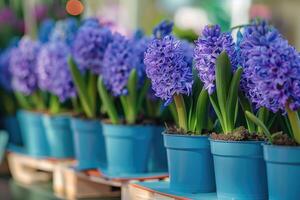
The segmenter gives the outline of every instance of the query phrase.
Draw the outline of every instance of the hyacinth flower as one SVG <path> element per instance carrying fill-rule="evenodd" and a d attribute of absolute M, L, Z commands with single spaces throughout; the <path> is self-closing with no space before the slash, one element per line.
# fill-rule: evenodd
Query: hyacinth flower
<path fill-rule="evenodd" d="M 237 66 L 237 54 L 234 41 L 230 33 L 222 33 L 219 25 L 209 25 L 204 28 L 201 35 L 196 42 L 195 52 L 194 50 L 195 68 L 197 69 L 199 78 L 203 81 L 205 90 L 208 90 L 210 101 L 214 109 L 224 134 L 232 133 L 236 128 L 235 126 L 238 109 L 238 93 L 240 80 L 242 72 L 242 68 Z"/>
<path fill-rule="evenodd" d="M 55 21 L 52 19 L 45 19 L 40 25 L 38 32 L 38 36 L 39 40 L 41 43 L 45 43 L 49 41 L 50 37 L 52 31 L 55 26 Z"/>
<path fill-rule="evenodd" d="M 72 48 L 72 58 L 69 58 L 69 65 L 78 94 L 79 98 L 82 108 L 85 113 L 87 117 L 92 118 L 96 117 L 97 103 L 97 76 L 101 73 L 103 66 L 103 60 L 105 51 L 112 39 L 111 31 L 107 28 L 101 25 L 97 19 L 91 18 L 85 20 L 78 30 L 73 43 Z"/>
<path fill-rule="evenodd" d="M 117 33 L 114 33 L 112 42 L 108 46 L 104 55 L 103 66 L 104 64 L 103 70 L 98 80 L 98 90 L 105 109 L 107 112 L 112 124 L 120 124 L 122 121 L 121 117 L 124 116 L 124 119 L 127 124 L 136 124 L 138 117 L 141 114 L 142 104 L 149 88 L 150 84 L 149 80 L 146 79 L 142 60 L 145 49 L 140 46 L 139 41 L 131 39 Z M 117 109 L 115 102 L 116 98 L 120 100 L 122 106 L 123 112 Z"/>
<path fill-rule="evenodd" d="M 45 103 L 42 95 L 40 90 L 38 86 L 37 67 L 37 56 L 40 50 L 40 43 L 36 41 L 32 40 L 25 35 L 20 41 L 17 47 L 13 49 L 10 58 L 10 71 L 12 75 L 12 87 L 15 93 L 18 102 L 22 108 L 27 109 L 36 109 L 41 110 L 45 109 Z"/>
<path fill-rule="evenodd" d="M 70 70 L 68 67 L 68 57 L 70 53 L 70 47 L 65 43 L 61 41 L 57 41 L 53 42 L 50 42 L 42 46 L 37 60 L 38 85 L 43 91 L 47 91 L 51 94 L 49 106 L 49 110 L 51 114 L 56 114 L 60 112 L 62 104 L 68 100 L 72 98 L 76 97 L 76 89 L 71 76 Z"/>
<path fill-rule="evenodd" d="M 3 106 L 1 107 L 6 114 L 14 114 L 16 110 L 17 106 L 15 100 L 12 89 L 12 76 L 10 71 L 9 70 L 9 62 L 11 54 L 13 47 L 8 47 L 0 53 L 0 94 L 2 101 Z"/>
<path fill-rule="evenodd" d="M 49 41 L 60 41 L 64 42 L 69 45 L 71 45 L 73 42 L 75 38 L 78 28 L 78 21 L 74 18 L 69 17 L 69 18 L 64 19 L 56 22 L 54 27 L 51 28 L 51 25 L 51 21 L 47 22 L 46 20 L 44 27 L 46 30 L 46 28 L 50 29 Z"/>
<path fill-rule="evenodd" d="M 282 36 L 275 28 L 269 25 L 264 21 L 259 21 L 253 23 L 245 28 L 243 39 L 241 43 L 241 54 L 245 57 L 244 62 L 245 70 L 244 77 L 249 99 L 259 108 L 263 107 L 275 113 L 280 112 L 287 115 L 289 121 L 288 125 L 289 135 L 293 137 L 296 142 L 300 145 L 300 122 L 298 112 L 300 104 L 300 55 L 295 48 L 289 45 L 287 41 Z M 271 135 L 269 129 L 262 120 L 250 112 L 246 111 L 247 117 L 260 127 L 266 135 L 271 143 L 279 133 Z"/>
<path fill-rule="evenodd" d="M 173 24 L 167 21 L 164 21 L 156 27 L 153 32 L 154 37 L 150 43 L 146 52 L 144 60 L 146 67 L 146 74 L 151 81 L 153 93 L 165 102 L 165 106 L 174 101 L 178 119 L 179 131 L 184 133 L 201 134 L 203 130 L 207 127 L 206 125 L 208 102 L 208 95 L 207 91 L 201 88 L 200 82 L 197 81 L 193 86 L 194 81 L 192 65 L 192 54 L 188 53 L 186 43 L 174 37 L 171 33 Z"/>

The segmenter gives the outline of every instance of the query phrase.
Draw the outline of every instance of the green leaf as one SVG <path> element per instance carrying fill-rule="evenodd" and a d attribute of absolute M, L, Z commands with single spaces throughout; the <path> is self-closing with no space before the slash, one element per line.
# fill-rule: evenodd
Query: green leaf
<path fill-rule="evenodd" d="M 232 76 L 232 71 L 229 57 L 225 51 L 223 51 L 218 57 L 216 61 L 216 89 L 219 107 L 222 114 L 223 120 L 224 129 L 225 127 L 224 133 L 226 133 L 230 131 L 228 125 L 228 119 L 226 114 L 226 110 L 227 96 L 229 90 L 231 78 Z"/>
<path fill-rule="evenodd" d="M 52 114 L 58 114 L 60 110 L 60 104 L 59 100 L 57 96 L 52 94 L 50 98 L 50 103 L 49 107 L 51 115 Z"/>
<path fill-rule="evenodd" d="M 202 133 L 203 130 L 206 126 L 207 128 L 208 106 L 208 92 L 203 88 L 200 93 L 197 101 L 196 112 L 196 116 L 197 116 L 196 120 L 197 126 L 196 130 Z"/>
<path fill-rule="evenodd" d="M 295 140 L 299 145 L 300 143 L 300 121 L 299 116 L 297 111 L 292 111 L 287 105 L 286 107 L 287 115 L 289 120 L 292 131 L 293 136 Z"/>
<path fill-rule="evenodd" d="M 114 104 L 114 102 L 112 98 L 109 94 L 105 87 L 105 86 L 101 77 L 99 77 L 98 82 L 98 92 L 105 108 L 110 119 L 113 125 L 114 124 L 119 124 L 120 122 L 118 115 L 117 110 Z"/>
<path fill-rule="evenodd" d="M 143 85 L 143 86 L 140 91 L 139 94 L 137 102 L 137 108 L 136 108 L 138 113 L 140 112 L 143 102 L 150 87 L 151 83 L 149 79 L 146 79 Z"/>
<path fill-rule="evenodd" d="M 94 118 L 95 116 L 95 110 L 92 109 L 92 104 L 89 98 L 87 90 L 87 86 L 85 84 L 84 79 L 81 74 L 75 62 L 72 58 L 73 57 L 69 57 L 68 62 L 71 74 L 72 74 L 73 80 L 77 90 L 81 104 L 85 113 L 88 118 Z"/>
<path fill-rule="evenodd" d="M 268 129 L 262 121 L 253 114 L 248 111 L 247 111 L 245 112 L 246 116 L 247 117 L 259 127 L 261 127 L 261 128 L 263 132 L 267 137 L 272 144 L 272 139 L 271 134 Z"/>
<path fill-rule="evenodd" d="M 234 74 L 232 79 L 231 82 L 228 94 L 226 106 L 226 112 L 228 120 L 227 119 L 228 127 L 227 125 L 228 131 L 233 131 L 235 123 L 236 107 L 238 103 L 238 94 L 239 86 L 242 70 L 242 69 L 243 68 L 239 67 Z"/>
<path fill-rule="evenodd" d="M 26 97 L 26 95 L 25 97 L 22 93 L 18 92 L 15 92 L 15 94 L 18 104 L 22 107 L 20 108 L 28 110 L 32 109 L 32 107 L 30 103 Z"/>
<path fill-rule="evenodd" d="M 253 113 L 252 107 L 249 101 L 244 95 L 241 91 L 239 94 L 239 101 L 242 109 L 245 114 L 246 111 L 250 111 L 249 112 Z M 251 133 L 255 133 L 256 131 L 256 127 L 254 123 L 249 119 L 246 116 L 245 120 L 246 118 L 247 127 L 249 132 Z"/>
<path fill-rule="evenodd" d="M 127 120 L 126 118 L 127 123 L 132 124 L 134 124 L 136 120 L 137 116 L 137 110 L 136 112 L 137 104 L 137 84 L 138 80 L 137 73 L 135 69 L 131 70 L 128 80 L 128 84 L 127 86 L 128 92 L 128 96 L 126 97 L 126 101 L 128 101 L 126 105 L 127 105 Z"/>
<path fill-rule="evenodd" d="M 91 72 L 89 72 L 88 77 L 87 84 L 87 88 L 88 96 L 90 100 L 91 104 L 91 107 L 92 111 L 96 112 L 97 98 L 97 75 L 96 75 Z"/>
<path fill-rule="evenodd" d="M 216 100 L 217 98 L 215 94 L 211 94 L 213 95 L 209 95 L 210 101 L 212 105 L 217 116 L 219 122 L 222 128 L 223 132 L 227 131 L 226 130 L 225 124 L 224 124 L 222 114 L 219 107 L 217 100 Z"/>

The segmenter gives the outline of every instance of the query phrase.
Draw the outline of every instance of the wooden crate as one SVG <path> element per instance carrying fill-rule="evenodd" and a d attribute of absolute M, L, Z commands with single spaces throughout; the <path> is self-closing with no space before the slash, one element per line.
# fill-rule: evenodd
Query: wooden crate
<path fill-rule="evenodd" d="M 46 182 L 51 180 L 54 172 L 56 168 L 59 164 L 70 164 L 74 162 L 73 160 L 69 159 L 57 159 L 35 158 L 27 155 L 10 152 L 7 155 L 8 162 L 10 171 L 14 179 L 24 184 L 31 184 L 41 182 Z"/>
<path fill-rule="evenodd" d="M 94 198 L 101 197 L 120 197 L 121 193 L 120 189 L 120 185 L 115 185 L 115 183 L 110 182 L 106 180 L 95 180 L 95 178 L 88 175 L 83 172 L 79 172 L 75 170 L 70 166 L 65 166 L 61 165 L 54 173 L 53 188 L 56 195 L 63 198 L 68 199 Z"/>
<path fill-rule="evenodd" d="M 162 177 L 158 177 L 130 179 L 110 179 L 103 177 L 99 171 L 95 170 L 91 170 L 83 172 L 76 171 L 71 167 L 62 166 L 54 175 L 54 190 L 58 197 L 59 196 L 68 199 L 92 198 L 99 197 L 121 197 L 122 200 L 130 200 L 129 191 L 129 184 L 134 182 L 141 181 L 149 181 L 162 179 Z"/>
<path fill-rule="evenodd" d="M 129 186 L 129 192 L 130 200 L 189 200 L 185 198 L 181 198 L 171 195 L 169 195 L 157 192 L 140 186 L 137 184 L 132 184 L 130 185 Z"/>

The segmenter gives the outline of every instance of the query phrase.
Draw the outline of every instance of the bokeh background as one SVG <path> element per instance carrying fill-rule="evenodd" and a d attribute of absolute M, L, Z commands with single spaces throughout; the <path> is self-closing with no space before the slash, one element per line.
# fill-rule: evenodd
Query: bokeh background
<path fill-rule="evenodd" d="M 228 30 L 230 27 L 247 23 L 252 19 L 256 17 L 265 18 L 269 20 L 289 39 L 290 43 L 300 49 L 300 11 L 300 0 L 81 0 L 85 6 L 84 12 L 79 17 L 96 16 L 110 24 L 118 31 L 129 34 L 136 29 L 140 28 L 144 29 L 146 33 L 150 33 L 155 24 L 166 18 L 174 21 L 176 34 L 189 39 L 194 40 L 205 24 L 220 24 L 224 30 Z M 35 34 L 43 20 L 48 18 L 61 19 L 68 16 L 65 7 L 67 0 L 0 0 L 0 47 L 4 47 L 11 37 L 18 37 L 25 31 L 29 34 Z"/>

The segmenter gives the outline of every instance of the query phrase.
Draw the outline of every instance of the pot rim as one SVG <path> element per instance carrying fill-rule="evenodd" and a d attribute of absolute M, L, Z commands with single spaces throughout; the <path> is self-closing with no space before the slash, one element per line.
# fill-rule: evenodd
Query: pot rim
<path fill-rule="evenodd" d="M 299 149 L 300 151 L 300 145 L 298 146 L 290 146 L 280 145 L 276 145 L 268 143 L 263 143 L 262 146 L 271 148 L 275 149 L 273 148 L 284 149 Z"/>
<path fill-rule="evenodd" d="M 230 143 L 245 144 L 256 144 L 261 143 L 263 144 L 267 142 L 265 141 L 257 141 L 255 140 L 251 141 L 253 140 L 245 141 L 241 141 L 225 140 L 219 140 L 213 139 L 209 137 L 209 139 L 208 137 L 209 141 L 217 142 L 222 143 Z"/>
<path fill-rule="evenodd" d="M 156 127 L 155 125 L 147 124 L 144 125 L 140 124 L 114 124 L 106 123 L 101 120 L 100 122 L 101 122 L 103 126 L 112 126 L 121 128 L 122 127 L 141 127 L 143 128 Z"/>
<path fill-rule="evenodd" d="M 162 135 L 170 136 L 179 137 L 189 137 L 194 138 L 192 137 L 197 138 L 207 138 L 210 136 L 208 135 L 194 135 L 180 134 L 174 134 L 166 133 L 166 131 L 164 131 L 163 130 Z"/>

